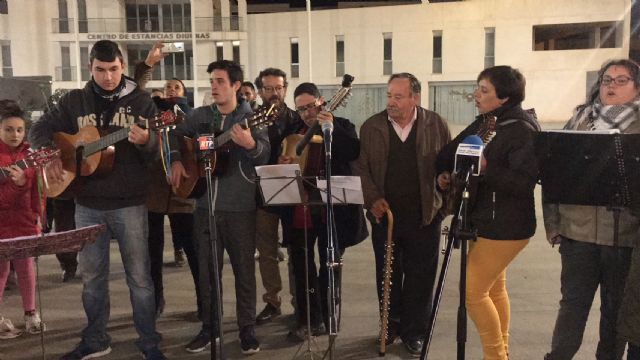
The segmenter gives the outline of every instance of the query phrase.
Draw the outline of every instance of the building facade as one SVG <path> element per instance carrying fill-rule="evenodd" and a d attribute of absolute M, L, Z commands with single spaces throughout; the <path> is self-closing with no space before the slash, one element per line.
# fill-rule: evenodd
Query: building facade
<path fill-rule="evenodd" d="M 164 79 L 176 77 L 184 80 L 197 106 L 207 101 L 209 85 L 206 67 L 211 61 L 224 58 L 238 61 L 243 66 L 247 80 L 253 80 L 260 70 L 267 67 L 280 67 L 290 76 L 289 105 L 293 88 L 303 81 L 314 81 L 328 97 L 336 89 L 345 73 L 355 76 L 353 99 L 339 114 L 348 117 L 358 124 L 385 107 L 387 78 L 394 72 L 412 72 L 423 82 L 422 105 L 438 112 L 454 123 L 470 123 L 475 113 L 472 94 L 477 74 L 487 66 L 505 64 L 521 69 L 527 80 L 525 107 L 536 108 L 540 121 L 566 121 L 575 106 L 584 101 L 589 84 L 595 80 L 594 72 L 608 59 L 628 57 L 637 33 L 632 34 L 632 5 L 637 14 L 638 4 L 633 0 L 477 0 L 414 3 L 407 5 L 357 7 L 306 11 L 263 11 L 247 11 L 247 0 L 0 0 L 0 36 L 2 77 L 48 75 L 53 77 L 53 89 L 80 88 L 89 77 L 88 53 L 95 40 L 112 39 L 121 45 L 130 74 L 136 62 L 144 60 L 148 50 L 156 41 L 184 43 L 184 52 L 171 54 L 155 69 L 150 88 L 161 87 Z"/>

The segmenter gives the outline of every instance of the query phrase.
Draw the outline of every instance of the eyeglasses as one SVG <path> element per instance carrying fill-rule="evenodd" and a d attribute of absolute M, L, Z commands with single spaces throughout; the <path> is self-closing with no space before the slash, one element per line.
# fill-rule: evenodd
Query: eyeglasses
<path fill-rule="evenodd" d="M 316 103 L 316 101 L 314 101 L 310 103 L 296 108 L 296 111 L 300 114 L 304 113 L 306 111 L 314 108 L 318 106 Z"/>
<path fill-rule="evenodd" d="M 273 87 L 267 86 L 265 86 L 262 88 L 265 93 L 282 92 L 285 88 L 286 87 L 280 86 Z"/>
<path fill-rule="evenodd" d="M 616 85 L 619 86 L 623 86 L 627 84 L 630 80 L 632 80 L 630 77 L 622 75 L 621 75 L 614 78 L 613 78 L 609 76 L 602 76 L 601 81 L 601 85 L 606 86 L 610 85 L 612 82 Z"/>

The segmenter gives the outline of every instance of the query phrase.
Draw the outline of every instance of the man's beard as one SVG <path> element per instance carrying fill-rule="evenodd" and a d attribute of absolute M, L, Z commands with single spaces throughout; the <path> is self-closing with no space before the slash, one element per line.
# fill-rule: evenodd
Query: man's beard
<path fill-rule="evenodd" d="M 276 105 L 277 108 L 283 107 L 284 105 L 284 99 L 280 99 L 279 96 L 275 95 L 274 95 L 269 98 L 268 103 L 272 105 Z"/>

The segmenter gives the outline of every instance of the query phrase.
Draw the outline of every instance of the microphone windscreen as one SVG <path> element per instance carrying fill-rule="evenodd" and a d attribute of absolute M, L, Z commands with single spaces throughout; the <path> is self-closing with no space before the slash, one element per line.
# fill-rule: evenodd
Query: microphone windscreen
<path fill-rule="evenodd" d="M 484 143 L 482 139 L 477 135 L 468 135 L 462 142 L 463 144 L 480 145 L 484 145 Z"/>

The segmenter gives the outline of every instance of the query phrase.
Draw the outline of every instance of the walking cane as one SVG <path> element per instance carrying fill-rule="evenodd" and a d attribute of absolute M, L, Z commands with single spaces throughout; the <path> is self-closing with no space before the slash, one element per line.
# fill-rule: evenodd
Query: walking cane
<path fill-rule="evenodd" d="M 388 329 L 389 312 L 390 302 L 391 282 L 393 258 L 393 247 L 394 245 L 392 236 L 393 232 L 393 215 L 390 209 L 387 209 L 387 238 L 385 246 L 385 257 L 383 274 L 382 308 L 380 330 L 380 345 L 379 356 L 385 356 L 386 348 L 386 341 Z"/>

